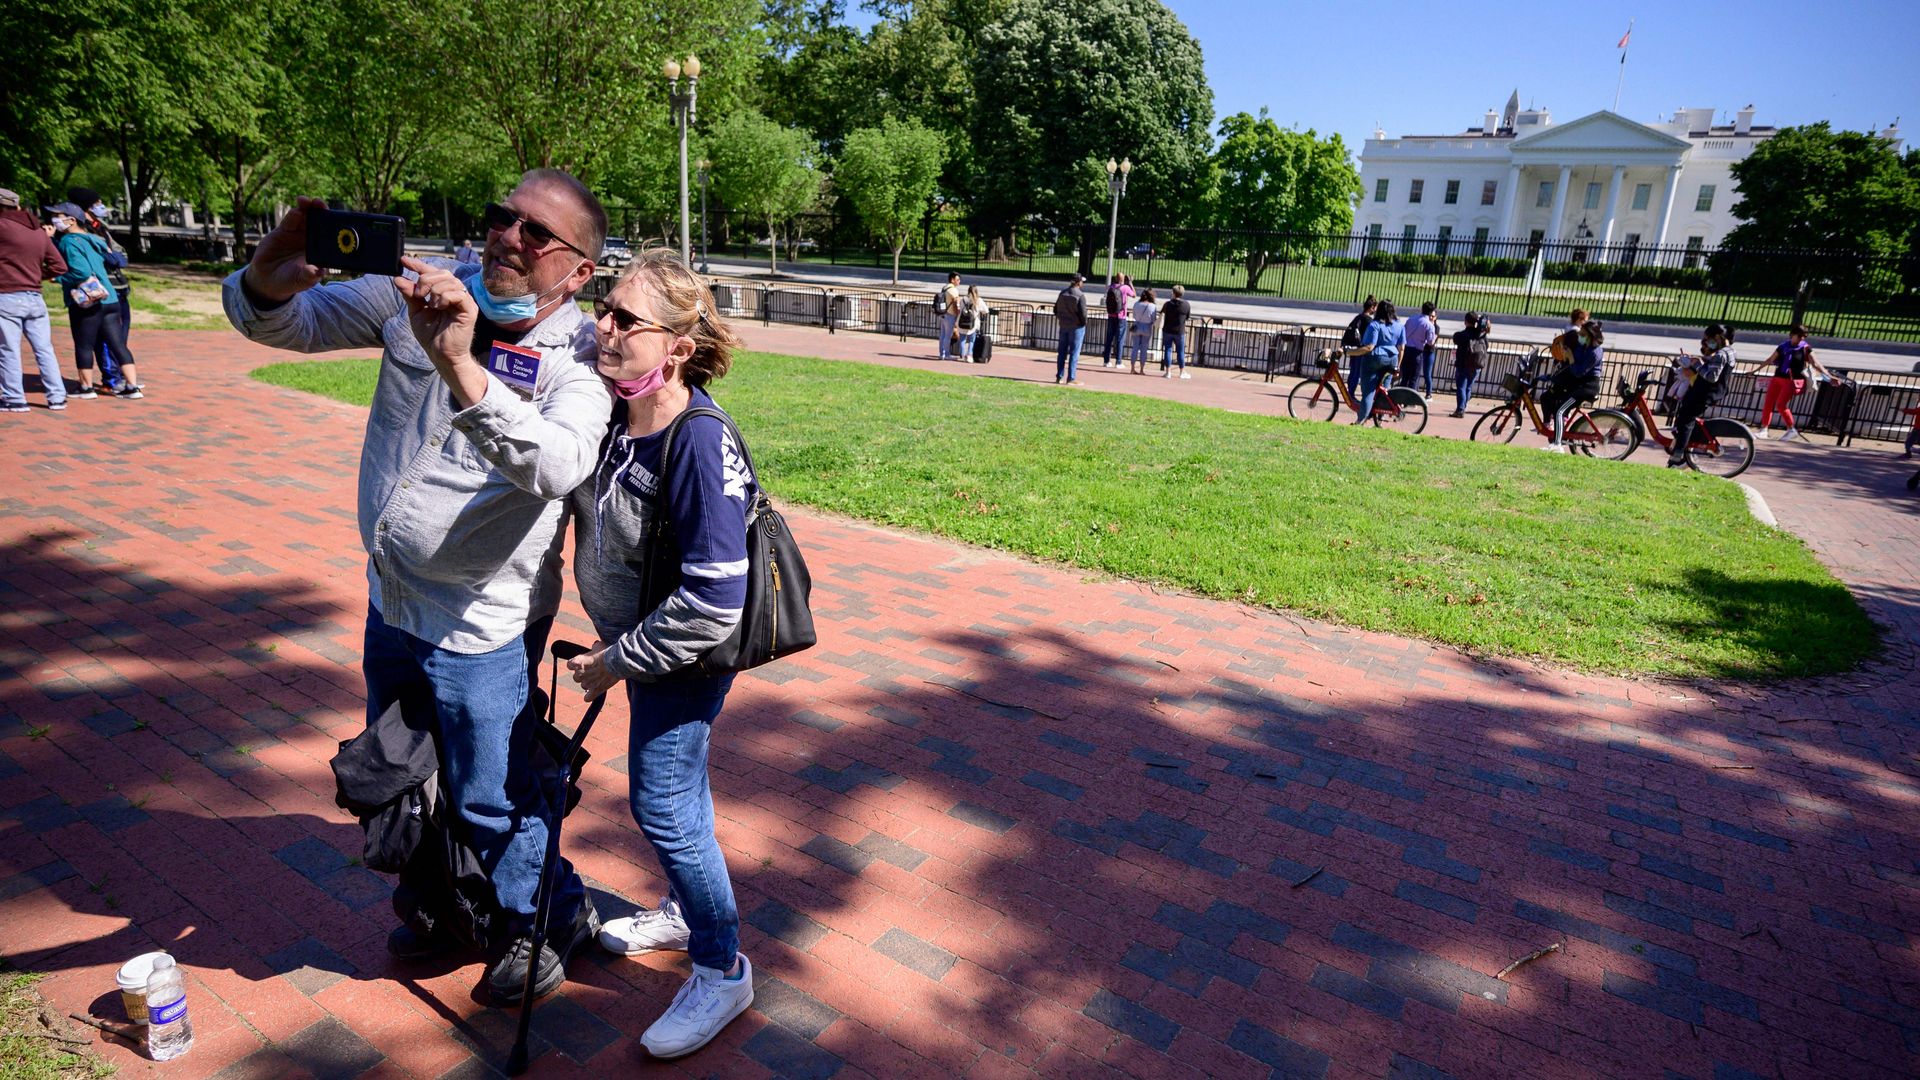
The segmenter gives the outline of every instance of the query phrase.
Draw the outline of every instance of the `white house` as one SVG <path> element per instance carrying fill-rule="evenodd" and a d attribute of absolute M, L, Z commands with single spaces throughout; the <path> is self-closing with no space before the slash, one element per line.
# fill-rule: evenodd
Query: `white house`
<path fill-rule="evenodd" d="M 1738 111 L 1731 125 L 1714 125 L 1712 108 L 1679 108 L 1668 122 L 1648 126 L 1604 110 L 1556 125 L 1547 109 L 1520 109 L 1517 90 L 1501 117 L 1488 110 L 1479 127 L 1455 135 L 1386 137 L 1378 130 L 1360 154 L 1363 191 L 1356 205 L 1356 230 L 1387 242 L 1412 237 L 1473 240 L 1473 253 L 1484 253 L 1488 238 L 1570 243 L 1578 260 L 1581 248 L 1600 245 L 1670 245 L 1698 249 L 1712 249 L 1737 222 L 1730 211 L 1737 197 L 1729 169 L 1777 130 L 1755 125 L 1752 105 Z M 1897 129 L 1890 127 L 1881 136 L 1897 140 Z"/>

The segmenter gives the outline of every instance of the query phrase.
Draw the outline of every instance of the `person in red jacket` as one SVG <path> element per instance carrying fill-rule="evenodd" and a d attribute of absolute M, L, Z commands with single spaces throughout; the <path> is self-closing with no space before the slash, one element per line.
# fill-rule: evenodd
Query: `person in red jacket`
<path fill-rule="evenodd" d="M 69 267 L 46 232 L 34 223 L 31 215 L 21 211 L 17 194 L 0 188 L 0 411 L 16 413 L 29 411 L 24 388 L 21 345 L 24 340 L 32 349 L 49 409 L 57 411 L 67 408 L 67 390 L 51 340 L 50 318 L 41 289 L 42 282 L 68 272 Z"/>

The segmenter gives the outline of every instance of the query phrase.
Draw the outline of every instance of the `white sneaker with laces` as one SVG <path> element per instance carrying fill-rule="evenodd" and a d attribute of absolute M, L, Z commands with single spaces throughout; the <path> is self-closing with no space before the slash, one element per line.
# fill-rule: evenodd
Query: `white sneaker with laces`
<path fill-rule="evenodd" d="M 605 922 L 598 936 L 598 941 L 604 949 L 617 955 L 629 956 L 651 951 L 686 951 L 690 941 L 690 930 L 682 915 L 679 905 L 669 896 L 661 899 L 658 909 Z"/>
<path fill-rule="evenodd" d="M 1785 431 L 1779 439 L 1783 442 L 1797 439 L 1805 443 L 1805 437 L 1799 432 L 1797 428 L 1790 428 Z"/>
<path fill-rule="evenodd" d="M 1754 432 L 1755 439 L 1765 440 L 1770 438 L 1769 429 L 1762 428 Z M 1789 430 L 1781 436 L 1783 442 L 1791 437 L 1791 429 L 1787 429 Z"/>
<path fill-rule="evenodd" d="M 642 1036 L 642 1045 L 656 1058 L 669 1059 L 687 1055 L 706 1045 L 733 1019 L 746 1010 L 754 1000 L 751 964 L 743 953 L 737 953 L 740 972 L 737 978 L 729 978 L 719 970 L 693 965 L 693 973 L 677 994 L 668 1009 Z"/>

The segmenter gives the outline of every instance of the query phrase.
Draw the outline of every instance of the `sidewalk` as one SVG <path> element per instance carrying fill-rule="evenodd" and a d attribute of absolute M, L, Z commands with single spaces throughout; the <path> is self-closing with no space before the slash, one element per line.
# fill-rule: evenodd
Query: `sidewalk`
<path fill-rule="evenodd" d="M 1920 984 L 1911 929 L 1920 915 L 1920 777 L 1910 648 L 1854 676 L 1771 687 L 1698 687 L 1580 676 L 1178 595 L 798 511 L 790 514 L 816 575 L 817 649 L 741 678 L 716 731 L 715 802 L 760 987 L 756 1007 L 711 1047 L 678 1065 L 647 1062 L 636 1041 L 686 973 L 684 957 L 594 958 L 540 1008 L 535 1075 L 1196 1077 L 1904 1077 L 1920 1069 Z M 360 724 L 359 629 L 365 603 L 352 491 L 365 411 L 248 381 L 246 370 L 284 357 L 223 334 L 148 334 L 141 349 L 151 397 L 4 418 L 0 472 L 0 924 L 7 962 L 48 976 L 39 986 L 56 1009 L 119 1015 L 111 972 L 126 957 L 165 943 L 189 970 L 197 1046 L 163 1070 L 121 1047 L 102 1051 L 127 1077 L 482 1076 L 504 1057 L 513 1015 L 475 1000 L 479 964 L 438 971 L 388 959 L 386 881 L 358 867 L 359 828 L 332 804 L 328 757 Z M 600 725 L 566 844 L 611 915 L 663 888 L 626 809 L 622 725 Z M 1857 497 L 1820 504 L 1825 487 L 1783 475 L 1776 513 L 1826 519 L 1822 554 L 1856 580 L 1826 545 L 1898 544 L 1898 531 L 1861 532 L 1879 454 L 1765 446 L 1762 461 L 1847 461 Z M 933 367 L 887 338 L 752 327 L 754 345 Z M 1141 392 L 1284 410 L 1285 389 L 1201 372 L 1190 382 L 1137 379 Z M 1010 349 L 974 375 L 1052 377 Z M 1886 603 L 1913 609 L 1913 579 L 1887 575 Z M 555 636 L 589 633 L 571 596 Z M 1508 963 L 1556 942 L 1563 948 L 1495 980 Z"/>

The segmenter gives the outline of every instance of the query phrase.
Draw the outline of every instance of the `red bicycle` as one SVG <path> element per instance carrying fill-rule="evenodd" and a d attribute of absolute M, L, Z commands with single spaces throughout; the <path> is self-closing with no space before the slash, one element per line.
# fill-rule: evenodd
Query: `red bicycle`
<path fill-rule="evenodd" d="M 1695 424 L 1690 442 L 1683 455 L 1687 466 L 1698 471 L 1727 478 L 1738 476 L 1748 468 L 1754 457 L 1755 441 L 1750 429 L 1744 423 L 1725 417 L 1705 417 Z M 1621 377 L 1618 387 L 1626 413 L 1636 429 L 1635 449 L 1644 438 L 1670 453 L 1674 445 L 1672 432 L 1662 433 L 1647 399 L 1648 388 L 1663 384 L 1653 371 L 1642 370 L 1633 386 Z"/>
<path fill-rule="evenodd" d="M 1312 419 L 1322 415 L 1330 421 L 1339 415 L 1343 402 L 1348 410 L 1357 416 L 1360 407 L 1343 378 L 1338 358 L 1327 351 L 1320 354 L 1325 366 L 1320 376 L 1303 380 L 1290 391 L 1287 399 L 1289 416 L 1298 419 Z M 1375 426 L 1391 424 L 1417 434 L 1423 431 L 1428 419 L 1427 400 L 1411 388 L 1391 385 L 1385 380 L 1375 395 L 1371 418 Z"/>

